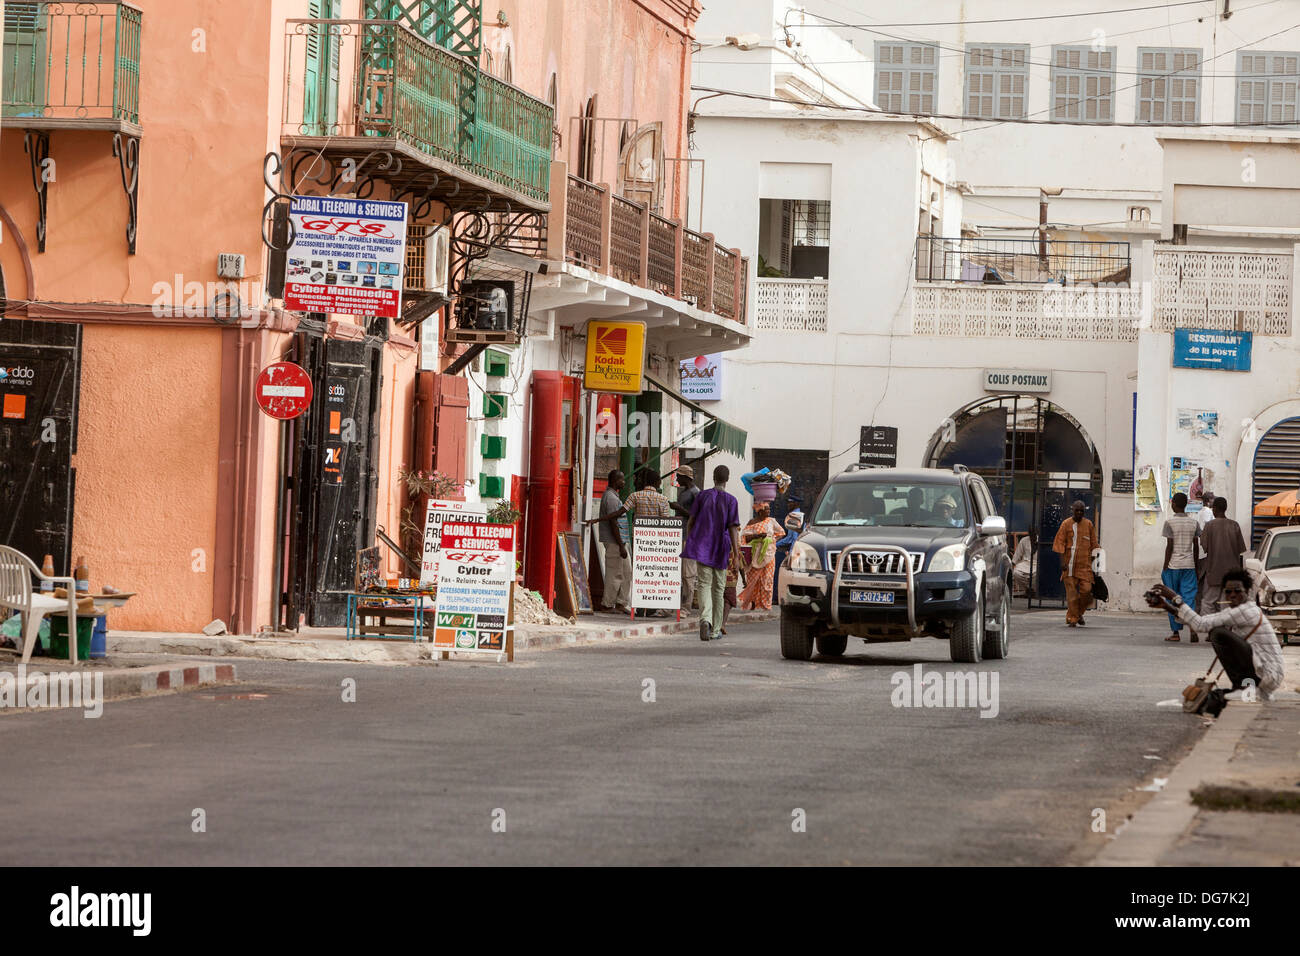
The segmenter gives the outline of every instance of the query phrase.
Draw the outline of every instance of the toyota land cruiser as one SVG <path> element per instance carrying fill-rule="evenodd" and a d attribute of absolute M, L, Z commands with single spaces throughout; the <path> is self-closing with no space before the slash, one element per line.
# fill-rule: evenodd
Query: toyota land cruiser
<path fill-rule="evenodd" d="M 815 644 L 819 655 L 843 655 L 849 636 L 876 641 L 905 641 L 923 634 L 949 640 L 951 660 L 965 662 L 1005 658 L 1008 652 L 1012 566 L 1007 551 L 1006 522 L 998 516 L 984 480 L 958 464 L 952 471 L 851 468 L 831 479 L 807 514 L 805 527 L 780 570 L 780 638 L 782 657 L 809 661 Z"/>

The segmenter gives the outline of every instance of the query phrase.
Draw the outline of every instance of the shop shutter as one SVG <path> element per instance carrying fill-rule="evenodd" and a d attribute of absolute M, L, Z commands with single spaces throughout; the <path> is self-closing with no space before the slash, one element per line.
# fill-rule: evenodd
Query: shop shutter
<path fill-rule="evenodd" d="M 452 477 L 462 490 L 453 497 L 463 499 L 463 489 L 467 474 L 468 396 L 468 380 L 460 376 L 439 374 L 435 381 L 436 398 L 434 464 L 435 469 Z"/>
<path fill-rule="evenodd" d="M 1277 424 L 1261 438 L 1255 453 L 1251 508 L 1272 495 L 1300 488 L 1300 418 L 1292 418 Z M 1271 528 L 1287 524 L 1287 517 L 1251 517 L 1251 548 L 1257 547 L 1264 533 Z"/>

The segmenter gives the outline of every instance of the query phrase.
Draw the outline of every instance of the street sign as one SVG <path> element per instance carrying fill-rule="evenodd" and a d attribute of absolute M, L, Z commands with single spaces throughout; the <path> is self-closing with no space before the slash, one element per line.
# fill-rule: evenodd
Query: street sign
<path fill-rule="evenodd" d="M 312 196 L 294 196 L 288 211 L 295 235 L 288 251 L 284 295 L 285 308 L 292 311 L 394 318 L 400 317 L 408 205 L 403 202 Z"/>
<path fill-rule="evenodd" d="M 643 390 L 643 374 L 645 359 L 646 327 L 645 322 L 589 320 L 586 327 L 586 356 L 584 374 L 584 388 L 593 391 L 626 394 L 640 394 Z"/>
<path fill-rule="evenodd" d="M 1249 372 L 1251 367 L 1252 332 L 1177 328 L 1174 336 L 1173 367 Z"/>
<path fill-rule="evenodd" d="M 983 389 L 991 392 L 1046 393 L 1052 391 L 1052 372 L 1048 370 L 996 369 L 984 369 L 983 374 Z"/>
<path fill-rule="evenodd" d="M 313 387 L 310 377 L 304 369 L 294 363 L 278 362 L 264 368 L 255 383 L 254 392 L 258 406 L 270 417 L 281 420 L 290 420 L 299 416 L 310 406 L 313 395 Z"/>
<path fill-rule="evenodd" d="M 514 542 L 515 526 L 453 521 L 443 524 L 435 612 L 436 620 L 432 645 L 436 651 L 485 652 L 505 656 L 506 634 L 510 626 L 511 590 L 515 579 Z"/>
<path fill-rule="evenodd" d="M 861 426 L 859 456 L 859 465 L 889 468 L 897 467 L 898 431 L 897 427 L 881 426 Z"/>

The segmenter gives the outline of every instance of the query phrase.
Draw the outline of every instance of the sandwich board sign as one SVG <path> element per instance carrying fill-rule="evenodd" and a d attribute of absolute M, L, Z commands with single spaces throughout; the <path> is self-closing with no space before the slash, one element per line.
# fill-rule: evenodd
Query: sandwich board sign
<path fill-rule="evenodd" d="M 438 587 L 435 609 L 436 620 L 432 644 L 436 651 L 496 654 L 499 660 L 513 652 L 506 636 L 511 629 L 511 597 L 515 576 L 515 526 L 452 520 L 443 525 L 438 570 Z"/>
<path fill-rule="evenodd" d="M 679 517 L 667 518 L 645 518 L 636 520 L 633 530 L 632 578 L 630 600 L 632 608 L 679 610 L 681 602 L 681 553 L 683 545 L 684 520 Z"/>

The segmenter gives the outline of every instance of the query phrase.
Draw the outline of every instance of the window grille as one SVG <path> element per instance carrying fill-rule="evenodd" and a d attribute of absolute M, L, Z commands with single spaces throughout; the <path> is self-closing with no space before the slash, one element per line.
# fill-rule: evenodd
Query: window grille
<path fill-rule="evenodd" d="M 876 105 L 888 112 L 928 115 L 936 112 L 936 98 L 938 86 L 938 45 L 931 43 L 889 43 L 877 41 L 876 46 L 876 70 L 875 75 Z"/>
<path fill-rule="evenodd" d="M 1242 123 L 1277 125 L 1295 123 L 1297 119 L 1297 91 L 1300 78 L 1300 53 L 1247 51 L 1238 53 L 1237 80 L 1237 101 L 1236 122 Z"/>
<path fill-rule="evenodd" d="M 1200 122 L 1199 107 L 1202 56 L 1200 49 L 1152 48 L 1138 47 L 1139 80 L 1137 94 L 1137 122 L 1158 125 L 1174 125 Z"/>
<path fill-rule="evenodd" d="M 1029 45 L 1021 44 L 996 46 L 968 44 L 966 50 L 965 95 L 965 111 L 970 116 L 988 119 L 1017 119 L 1026 117 Z"/>
<path fill-rule="evenodd" d="M 1064 121 L 1110 123 L 1114 121 L 1115 47 L 1095 50 L 1087 46 L 1053 46 L 1052 51 L 1051 84 L 1052 90 L 1052 121 Z"/>

